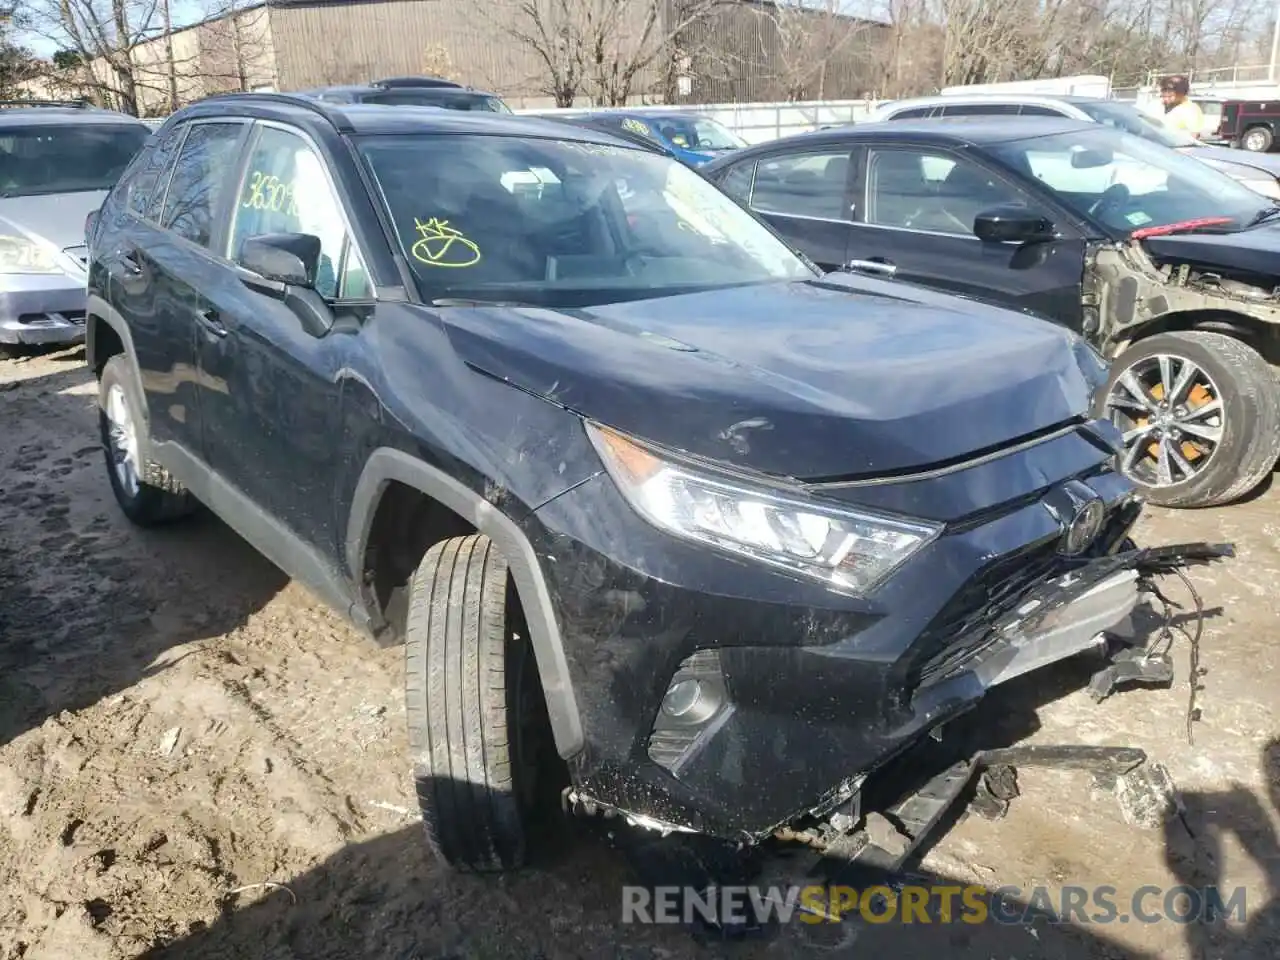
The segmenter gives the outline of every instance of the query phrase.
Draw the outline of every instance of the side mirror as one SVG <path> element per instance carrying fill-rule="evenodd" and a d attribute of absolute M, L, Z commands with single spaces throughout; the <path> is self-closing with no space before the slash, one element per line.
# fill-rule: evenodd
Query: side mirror
<path fill-rule="evenodd" d="M 974 234 L 984 242 L 1006 242 L 1025 243 L 1053 239 L 1056 235 L 1053 223 L 1042 215 L 1026 207 L 1015 205 L 1002 205 L 980 213 L 975 219 L 973 227 Z"/>
<path fill-rule="evenodd" d="M 318 274 L 321 252 L 321 239 L 315 235 L 296 233 L 277 233 L 253 236 L 246 239 L 241 247 L 239 262 L 246 269 L 268 280 L 297 287 L 314 288 Z"/>
<path fill-rule="evenodd" d="M 324 336 L 333 326 L 335 319 L 332 309 L 315 289 L 321 257 L 321 240 L 313 235 L 297 233 L 278 233 L 253 236 L 246 239 L 240 249 L 239 262 L 249 273 L 242 276 L 241 281 L 246 287 L 280 301 L 296 315 L 306 331 L 316 337 Z"/>

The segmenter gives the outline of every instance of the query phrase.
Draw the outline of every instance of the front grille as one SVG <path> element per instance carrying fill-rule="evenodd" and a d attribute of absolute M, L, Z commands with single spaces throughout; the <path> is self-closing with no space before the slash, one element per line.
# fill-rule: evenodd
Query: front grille
<path fill-rule="evenodd" d="M 950 675 L 985 652 L 995 640 L 994 624 L 1015 609 L 1038 584 L 1068 570 L 1072 562 L 1058 553 L 1058 537 L 1048 541 L 998 559 L 975 575 L 944 607 L 929 624 L 922 637 L 922 649 L 936 651 L 920 664 L 916 673 L 916 682 L 923 684 Z"/>
<path fill-rule="evenodd" d="M 973 576 L 933 619 L 922 634 L 920 642 L 921 658 L 908 671 L 909 681 L 921 685 L 948 677 L 971 665 L 993 646 L 997 637 L 994 627 L 1045 583 L 1094 558 L 1122 549 L 1141 509 L 1140 502 L 1127 501 L 1110 509 L 1094 545 L 1080 557 L 1067 557 L 1058 552 L 1059 538 L 1055 536 L 993 561 Z"/>

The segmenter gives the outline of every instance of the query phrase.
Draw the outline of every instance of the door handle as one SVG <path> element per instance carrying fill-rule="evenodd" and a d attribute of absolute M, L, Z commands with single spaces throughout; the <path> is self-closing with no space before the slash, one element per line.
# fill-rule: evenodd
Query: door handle
<path fill-rule="evenodd" d="M 861 260 L 855 259 L 846 262 L 845 269 L 858 271 L 891 277 L 896 274 L 896 265 L 887 261 L 879 260 Z"/>
<path fill-rule="evenodd" d="M 207 332 L 219 338 L 227 336 L 228 331 L 221 319 L 218 310 L 211 308 L 196 311 L 196 319 Z"/>
<path fill-rule="evenodd" d="M 138 276 L 142 274 L 142 267 L 131 252 L 119 252 L 119 261 L 125 272 L 132 276 Z"/>

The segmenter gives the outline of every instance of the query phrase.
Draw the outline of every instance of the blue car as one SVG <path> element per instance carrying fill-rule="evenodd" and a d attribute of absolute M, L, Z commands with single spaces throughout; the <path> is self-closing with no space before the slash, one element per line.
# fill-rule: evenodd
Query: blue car
<path fill-rule="evenodd" d="M 664 111 L 611 111 L 591 115 L 599 124 L 646 137 L 658 143 L 680 161 L 690 166 L 699 166 L 732 151 L 745 147 L 747 143 L 723 125 L 707 117 L 693 113 L 679 113 Z"/>

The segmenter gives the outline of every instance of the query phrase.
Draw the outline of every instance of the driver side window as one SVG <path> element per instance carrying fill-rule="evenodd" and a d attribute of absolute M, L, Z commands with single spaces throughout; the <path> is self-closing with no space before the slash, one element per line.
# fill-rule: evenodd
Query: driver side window
<path fill-rule="evenodd" d="M 1026 198 L 1019 191 L 969 159 L 940 151 L 903 148 L 872 148 L 868 155 L 865 223 L 937 233 L 972 236 L 974 219 L 983 211 L 1001 204 L 1026 204 Z"/>
<path fill-rule="evenodd" d="M 302 233 L 317 236 L 321 242 L 321 254 L 315 289 L 325 298 L 359 298 L 369 295 L 367 278 L 358 253 L 347 232 L 341 209 L 325 174 L 324 161 L 302 137 L 275 127 L 263 127 L 251 154 L 238 194 L 229 236 L 228 258 L 239 263 L 243 243 L 248 237 L 276 233 Z"/>

